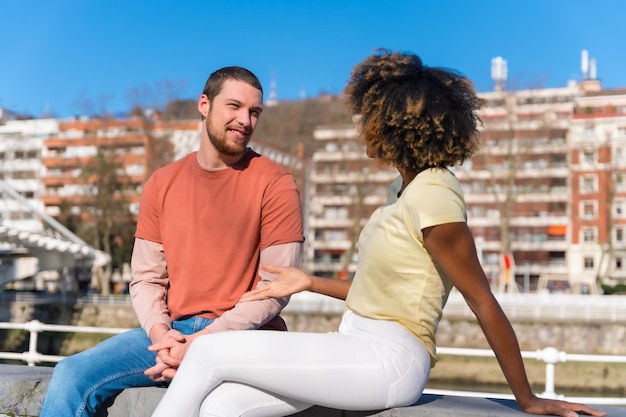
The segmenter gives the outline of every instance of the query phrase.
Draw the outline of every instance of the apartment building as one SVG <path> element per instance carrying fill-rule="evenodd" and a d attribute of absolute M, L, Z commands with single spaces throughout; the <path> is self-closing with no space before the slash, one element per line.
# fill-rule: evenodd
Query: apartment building
<path fill-rule="evenodd" d="M 105 164 L 114 164 L 116 180 L 120 192 L 129 203 L 133 212 L 137 212 L 143 183 L 155 169 L 174 159 L 177 154 L 174 137 L 185 140 L 198 134 L 200 121 L 165 121 L 136 117 L 124 119 L 90 118 L 84 117 L 59 121 L 59 132 L 44 139 L 45 153 L 42 160 L 47 172 L 42 179 L 44 189 L 41 198 L 49 214 L 56 216 L 61 213 L 61 207 L 68 207 L 75 215 L 88 216 L 81 208 L 92 201 L 98 178 L 104 172 L 94 173 L 91 178 L 86 178 L 87 168 L 97 155 L 103 158 Z"/>
<path fill-rule="evenodd" d="M 588 81 L 582 84 L 584 92 L 576 101 L 569 133 L 569 141 L 572 147 L 570 160 L 571 178 L 571 242 L 568 260 L 568 268 L 571 278 L 591 282 L 597 278 L 609 283 L 615 283 L 626 280 L 626 93 L 626 89 L 602 89 L 598 82 Z"/>
<path fill-rule="evenodd" d="M 72 274 L 76 275 L 88 270 L 95 259 L 104 259 L 106 255 L 98 253 L 45 213 L 45 208 L 41 198 L 43 191 L 41 180 L 45 173 L 45 167 L 40 159 L 44 153 L 43 143 L 46 138 L 57 133 L 59 128 L 57 119 L 36 119 L 34 120 L 10 120 L 0 126 L 0 286 L 8 283 L 15 289 L 47 289 L 49 283 L 63 281 Z"/>
<path fill-rule="evenodd" d="M 567 257 L 568 247 L 568 233 L 570 228 L 569 149 L 567 135 L 575 101 L 580 91 L 578 85 L 572 82 L 567 87 L 512 91 L 498 90 L 480 94 L 487 104 L 479 113 L 483 123 L 481 130 L 481 147 L 476 155 L 454 170 L 464 189 L 468 213 L 468 223 L 476 239 L 479 256 L 490 281 L 501 290 L 515 291 L 518 287 L 512 282 L 517 276 L 517 282 L 527 290 L 536 287 L 540 276 L 566 277 L 568 273 Z"/>
<path fill-rule="evenodd" d="M 304 268 L 310 273 L 325 277 L 348 278 L 354 274 L 358 255 L 355 244 L 361 229 L 373 211 L 387 201 L 389 185 L 398 175 L 396 169 L 382 169 L 375 166 L 376 162 L 366 156 L 354 125 L 330 127 L 318 127 L 314 133 L 316 149 L 311 159 L 305 194 L 305 218 L 306 252 Z"/>
<path fill-rule="evenodd" d="M 505 268 L 511 281 L 516 275 L 519 282 L 535 287 L 540 274 L 567 275 L 567 263 L 569 216 L 569 182 L 567 133 L 579 87 L 573 83 L 565 88 L 520 91 L 512 92 L 498 91 L 481 94 L 488 105 L 479 113 L 483 121 L 481 151 L 461 166 L 452 168 L 463 186 L 468 209 L 469 225 L 475 235 L 481 260 L 488 276 L 494 285 L 506 284 L 501 279 Z M 320 127 L 314 133 L 318 145 L 311 162 L 307 201 L 307 267 L 310 272 L 323 276 L 335 276 L 354 272 L 357 258 L 353 245 L 362 226 L 374 209 L 384 203 L 389 196 L 391 183 L 398 175 L 394 169 L 380 170 L 365 154 L 354 127 Z M 508 237 L 508 250 L 503 251 L 503 234 Z M 504 217 L 505 207 L 510 207 L 509 213 Z"/>
<path fill-rule="evenodd" d="M 45 209 L 40 198 L 42 194 L 41 179 L 45 172 L 45 168 L 41 161 L 43 150 L 43 142 L 45 138 L 58 132 L 59 126 L 58 120 L 50 119 L 37 119 L 33 120 L 10 120 L 0 126 L 0 179 L 19 194 L 30 206 L 40 210 Z M 0 218 L 4 226 L 26 231 L 37 231 L 41 229 L 42 225 L 40 221 L 24 210 L 21 202 L 4 193 L 0 198 Z"/>
<path fill-rule="evenodd" d="M 462 184 L 468 211 L 468 223 L 475 237 L 479 258 L 495 291 L 539 291 L 597 293 L 600 284 L 626 280 L 626 90 L 604 90 L 597 79 L 586 79 L 581 82 L 570 82 L 566 87 L 506 91 L 502 88 L 480 94 L 487 104 L 481 111 L 481 148 L 475 156 L 460 166 L 452 168 Z M 318 275 L 339 277 L 353 274 L 358 255 L 353 245 L 364 222 L 373 210 L 386 201 L 392 181 L 397 175 L 394 170 L 379 170 L 366 157 L 353 126 L 319 127 L 314 134 L 318 145 L 311 162 L 307 197 L 307 271 Z"/>

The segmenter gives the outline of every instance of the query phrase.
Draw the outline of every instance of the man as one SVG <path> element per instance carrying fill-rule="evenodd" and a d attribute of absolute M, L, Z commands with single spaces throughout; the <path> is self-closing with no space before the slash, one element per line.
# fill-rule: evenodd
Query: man
<path fill-rule="evenodd" d="M 261 263 L 297 266 L 303 241 L 302 218 L 299 194 L 291 173 L 247 147 L 262 111 L 263 88 L 255 75 L 242 67 L 225 67 L 211 74 L 198 101 L 198 110 L 202 116 L 203 126 L 199 150 L 156 171 L 145 184 L 141 201 L 131 265 L 133 276 L 130 289 L 134 309 L 142 327 L 110 338 L 93 348 L 63 360 L 55 368 L 40 417 L 93 416 L 103 401 L 129 387 L 150 386 L 165 386 L 173 376 L 189 345 L 199 335 L 231 330 L 266 329 L 287 330 L 278 314 L 289 298 L 240 303 L 241 294 L 272 281 L 272 276 L 259 268 Z M 153 352 L 148 348 L 157 341 L 162 348 Z"/>

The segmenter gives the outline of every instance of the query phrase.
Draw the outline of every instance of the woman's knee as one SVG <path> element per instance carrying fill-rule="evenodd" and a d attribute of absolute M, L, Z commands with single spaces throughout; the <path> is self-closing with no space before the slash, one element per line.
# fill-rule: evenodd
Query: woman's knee
<path fill-rule="evenodd" d="M 215 340 L 216 339 L 214 334 L 207 334 L 198 337 L 193 341 L 186 352 L 185 357 L 191 356 L 197 358 L 200 356 L 204 357 L 208 355 L 209 352 L 214 353 L 215 348 L 219 347 L 219 343 L 216 343 Z"/>

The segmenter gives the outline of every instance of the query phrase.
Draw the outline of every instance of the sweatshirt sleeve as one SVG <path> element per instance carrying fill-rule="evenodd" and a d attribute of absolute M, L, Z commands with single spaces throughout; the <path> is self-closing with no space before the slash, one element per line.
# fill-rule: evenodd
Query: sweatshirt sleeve
<path fill-rule="evenodd" d="M 166 302 L 166 296 L 169 278 L 162 244 L 143 239 L 136 238 L 131 259 L 131 269 L 132 277 L 129 289 L 134 310 L 141 326 L 148 335 L 153 325 L 161 323 L 171 328 L 171 321 Z"/>
<path fill-rule="evenodd" d="M 280 312 L 288 303 L 289 297 L 277 299 L 270 299 L 248 302 L 240 302 L 235 305 L 234 308 L 226 312 L 206 328 L 212 333 L 230 330 L 240 330 L 257 329 L 267 323 L 280 313 Z M 265 264 L 281 266 L 287 266 L 298 267 L 300 258 L 302 242 L 291 242 L 267 247 L 260 252 L 260 264 L 258 272 L 261 278 L 256 287 L 265 286 L 276 278 L 275 274 L 270 274 L 264 271 L 260 266 Z"/>

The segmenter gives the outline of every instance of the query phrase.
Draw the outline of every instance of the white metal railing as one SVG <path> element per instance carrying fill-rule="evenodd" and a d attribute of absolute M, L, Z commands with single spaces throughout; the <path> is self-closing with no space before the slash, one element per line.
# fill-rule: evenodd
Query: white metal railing
<path fill-rule="evenodd" d="M 38 304 L 82 305 L 109 305 L 130 306 L 132 305 L 130 296 L 127 294 L 115 294 L 105 295 L 95 294 L 83 295 L 68 293 L 49 293 L 27 292 L 0 292 L 0 302 L 16 302 Z"/>
<path fill-rule="evenodd" d="M 622 406 L 626 405 L 626 398 L 622 397 L 615 398 L 607 397 L 566 397 L 555 392 L 555 365 L 559 363 L 569 362 L 616 363 L 626 363 L 626 356 L 612 355 L 570 354 L 552 347 L 548 347 L 534 352 L 528 351 L 521 351 L 523 359 L 534 359 L 544 362 L 546 366 L 545 373 L 545 387 L 543 392 L 537 395 L 545 398 L 562 399 L 589 404 L 617 405 Z M 449 355 L 483 357 L 496 357 L 491 349 L 477 349 L 437 347 L 437 355 Z M 425 392 L 429 393 L 445 395 L 459 395 L 463 396 L 514 399 L 513 394 L 501 394 L 461 391 L 454 391 L 431 389 L 426 389 Z"/>
<path fill-rule="evenodd" d="M 19 329 L 29 332 L 29 350 L 21 353 L 5 352 L 0 352 L 0 359 L 20 360 L 26 362 L 29 366 L 33 366 L 37 363 L 42 362 L 58 362 L 66 356 L 50 355 L 46 355 L 38 352 L 37 349 L 38 336 L 40 332 L 66 332 L 85 333 L 108 334 L 120 334 L 130 329 L 118 328 L 92 327 L 65 325 L 56 325 L 46 324 L 37 320 L 33 320 L 25 323 L 14 323 L 0 322 L 0 329 Z"/>
<path fill-rule="evenodd" d="M 542 397 L 563 399 L 589 404 L 626 406 L 626 398 L 590 397 L 566 397 L 555 392 L 555 364 L 569 361 L 578 362 L 626 363 L 626 356 L 608 355 L 570 354 L 552 347 L 548 347 L 534 352 L 522 351 L 522 357 L 526 359 L 535 359 L 546 363 L 545 378 L 545 387 L 544 392 L 538 395 Z M 46 324 L 37 320 L 33 320 L 25 323 L 14 323 L 0 322 L 0 329 L 19 329 L 29 332 L 29 350 L 21 353 L 0 352 L 0 359 L 21 360 L 32 366 L 40 362 L 58 362 L 66 356 L 47 355 L 37 352 L 38 333 L 47 331 L 52 332 L 67 332 L 109 334 L 118 334 L 130 330 L 123 328 L 112 328 Z M 495 357 L 493 351 L 489 349 L 475 349 L 438 347 L 436 352 L 440 355 L 472 356 L 479 357 Z M 444 395 L 457 395 L 469 397 L 486 397 L 493 398 L 514 399 L 513 395 L 481 392 L 443 390 L 433 389 L 426 389 L 425 393 Z"/>

